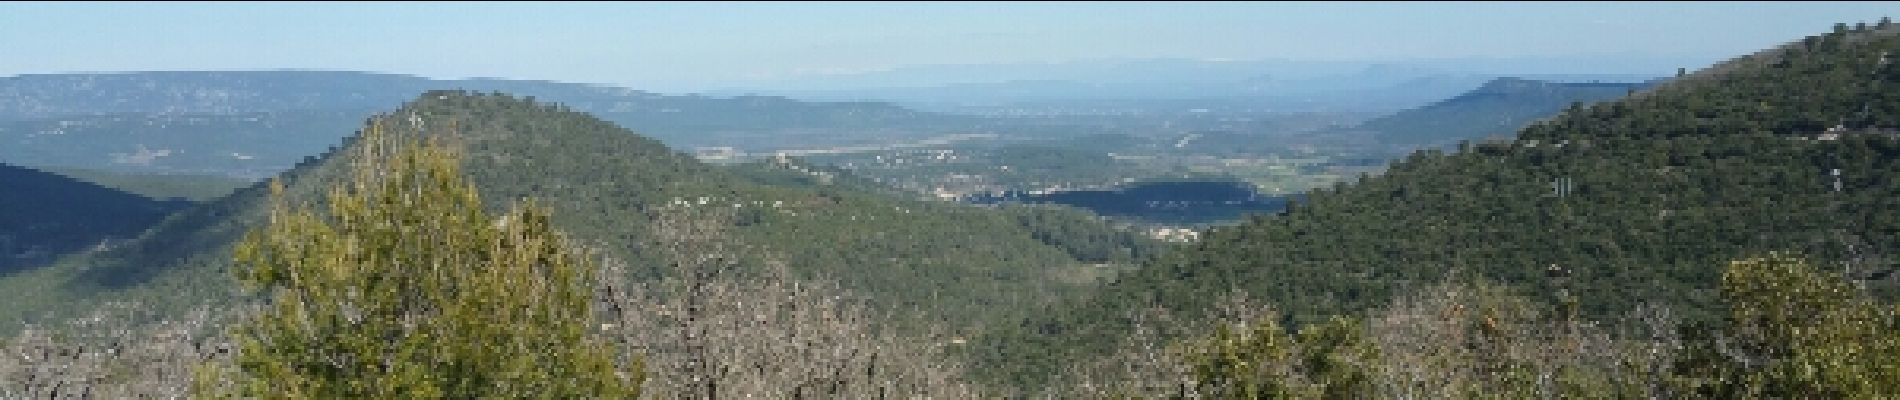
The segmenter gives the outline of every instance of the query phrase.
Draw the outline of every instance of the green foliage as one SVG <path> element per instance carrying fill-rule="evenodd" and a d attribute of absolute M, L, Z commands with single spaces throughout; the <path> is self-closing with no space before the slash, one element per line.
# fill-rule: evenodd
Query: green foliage
<path fill-rule="evenodd" d="M 1376 379 L 1373 374 L 1373 363 L 1379 359 L 1379 351 L 1365 335 L 1365 330 L 1360 322 L 1349 318 L 1335 317 L 1327 323 L 1309 326 L 1299 332 L 1298 341 L 1303 347 L 1304 356 L 1301 364 L 1312 384 L 1317 385 L 1320 397 L 1334 399 L 1364 398 L 1369 396 Z"/>
<path fill-rule="evenodd" d="M 1102 263 L 1115 262 L 1119 263 L 1134 262 L 1151 256 L 1161 250 L 1161 245 L 1127 230 L 1115 229 L 1104 224 L 1092 215 L 1082 211 L 1064 207 L 1026 205 L 998 208 L 1002 212 L 1014 216 L 1019 225 L 1040 242 L 1061 249 L 1077 260 L 1085 262 Z"/>
<path fill-rule="evenodd" d="M 1236 332 L 1227 325 L 1219 326 L 1211 337 L 1189 345 L 1186 361 L 1191 364 L 1197 394 L 1204 397 L 1239 399 L 1278 398 L 1316 398 L 1339 399 L 1367 398 L 1373 394 L 1373 367 L 1379 357 L 1378 349 L 1367 340 L 1362 324 L 1353 319 L 1336 317 L 1326 323 L 1307 327 L 1294 335 L 1288 335 L 1275 321 L 1276 317 L 1263 319 L 1244 332 Z"/>
<path fill-rule="evenodd" d="M 229 383 L 208 374 L 204 390 L 245 397 L 334 398 L 621 398 L 638 396 L 639 378 L 621 375 L 608 347 L 591 333 L 595 264 L 588 255 L 571 250 L 564 236 L 553 229 L 547 210 L 529 203 L 493 219 L 484 211 L 474 186 L 461 175 L 458 159 L 439 144 L 424 145 L 415 139 L 386 140 L 372 127 L 352 186 L 336 186 L 329 192 L 327 216 L 286 204 L 281 183 L 272 182 L 274 202 L 269 225 L 250 232 L 234 251 L 240 278 L 247 286 L 269 292 L 271 305 L 235 331 L 240 352 Z"/>
<path fill-rule="evenodd" d="M 1219 327 L 1211 337 L 1188 352 L 1195 381 L 1200 392 L 1215 398 L 1278 398 L 1301 397 L 1302 384 L 1293 381 L 1299 377 L 1292 367 L 1298 356 L 1295 352 L 1293 341 L 1271 317 L 1242 332 L 1237 332 L 1226 326 Z"/>
<path fill-rule="evenodd" d="M 1723 276 L 1722 293 L 1731 304 L 1729 318 L 1718 338 L 1700 344 L 1699 353 L 1686 358 L 1677 365 L 1678 382 L 1685 392 L 1706 396 L 1737 397 L 1802 397 L 1868 399 L 1900 397 L 1900 333 L 1900 309 L 1872 301 L 1846 280 L 1818 270 L 1807 262 L 1787 254 L 1776 253 L 1731 263 Z"/>

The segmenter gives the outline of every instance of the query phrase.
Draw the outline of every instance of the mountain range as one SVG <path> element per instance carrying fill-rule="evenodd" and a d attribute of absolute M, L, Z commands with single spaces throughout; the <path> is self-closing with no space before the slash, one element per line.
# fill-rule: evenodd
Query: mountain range
<path fill-rule="evenodd" d="M 1158 59 L 1110 62 L 996 66 L 929 66 L 817 79 L 811 84 L 790 89 L 737 89 L 712 92 L 729 94 L 764 93 L 811 100 L 887 101 L 925 110 L 949 112 L 998 107 L 1042 108 L 1113 100 L 1125 103 L 1139 100 L 1163 102 L 1186 100 L 1249 104 L 1258 109 L 1285 112 L 1337 111 L 1352 112 L 1386 112 L 1415 107 L 1456 95 L 1489 80 L 1507 76 L 1574 82 L 1640 82 L 1661 74 L 1541 74 L 1533 70 L 1485 72 L 1406 63 L 1220 61 Z M 896 85 L 911 82 L 944 81 L 938 84 Z"/>
<path fill-rule="evenodd" d="M 24 165 L 118 170 L 135 172 L 227 175 L 255 179 L 279 172 L 309 155 L 323 152 L 371 115 L 434 88 L 506 93 L 562 104 L 619 123 L 637 123 L 645 132 L 674 146 L 742 146 L 753 147 L 839 145 L 934 135 L 974 125 L 956 117 L 918 112 L 883 103 L 863 102 L 814 103 L 769 96 L 712 97 L 696 95 L 664 95 L 621 88 L 545 81 L 475 80 L 440 81 L 404 75 L 327 71 L 242 71 L 234 72 L 162 72 L 26 75 L 0 78 L 0 144 L 0 161 Z"/>

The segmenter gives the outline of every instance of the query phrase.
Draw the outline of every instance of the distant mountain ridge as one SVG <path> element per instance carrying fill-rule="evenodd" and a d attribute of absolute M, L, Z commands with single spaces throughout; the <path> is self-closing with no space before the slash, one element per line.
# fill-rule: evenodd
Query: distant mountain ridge
<path fill-rule="evenodd" d="M 482 79 L 436 80 L 406 75 L 331 71 L 234 71 L 230 72 L 156 72 L 24 75 L 0 79 L 0 161 L 22 164 L 147 172 L 228 175 L 254 179 L 281 171 L 305 156 L 322 152 L 375 111 L 395 106 L 426 90 L 445 89 L 513 93 L 626 124 L 638 123 L 646 133 L 678 147 L 715 146 L 769 147 L 789 144 L 853 143 L 871 138 L 927 136 L 975 126 L 966 119 L 920 112 L 878 102 L 807 102 L 768 96 L 717 97 L 696 95 L 665 95 L 631 89 L 574 83 Z"/>
<path fill-rule="evenodd" d="M 0 119 L 33 119 L 123 113 L 160 113 L 181 114 L 278 112 L 314 109 L 360 109 L 377 107 L 404 100 L 399 94 L 426 86 L 430 80 L 408 75 L 326 71 L 158 71 L 154 72 L 39 74 L 0 77 Z"/>
<path fill-rule="evenodd" d="M 1451 96 L 1491 78 L 1491 76 L 1427 69 L 1375 65 L 1352 72 L 1292 78 L 1273 75 L 1262 70 L 1252 74 L 1229 73 L 1205 76 L 1168 76 L 1180 74 L 1161 74 L 1143 79 L 1092 80 L 1084 76 L 1058 76 L 985 82 L 950 83 L 938 86 L 880 87 L 853 89 L 759 90 L 733 90 L 725 93 L 767 93 L 795 98 L 826 101 L 888 101 L 926 110 L 954 112 L 962 107 L 1031 106 L 1042 104 L 1102 101 L 1153 101 L 1200 100 L 1253 103 L 1256 108 L 1289 111 L 1335 110 L 1354 111 L 1397 109 Z"/>
<path fill-rule="evenodd" d="M 1697 65 L 1691 61 L 1608 56 L 1597 57 L 1441 59 L 1437 60 L 1334 61 L 1191 59 L 1170 58 L 1087 60 L 1054 63 L 922 65 L 861 72 L 804 76 L 752 83 L 750 87 L 728 87 L 710 92 L 731 94 L 764 93 L 811 100 L 864 100 L 889 101 L 924 110 L 955 112 L 960 107 L 984 107 L 1112 100 L 1181 100 L 1194 99 L 1250 102 L 1260 107 L 1291 111 L 1341 110 L 1348 111 L 1396 111 L 1447 98 L 1495 77 L 1513 76 L 1560 81 L 1638 82 L 1660 76 L 1678 67 Z M 1592 75 L 1576 71 L 1600 71 Z"/>
<path fill-rule="evenodd" d="M 1013 81 L 1063 80 L 1087 83 L 1151 83 L 1164 82 L 1187 83 L 1227 83 L 1249 81 L 1296 81 L 1337 75 L 1347 71 L 1361 71 L 1414 76 L 1433 73 L 1537 77 L 1567 75 L 1605 81 L 1651 78 L 1680 67 L 1693 67 L 1704 64 L 1690 58 L 1623 55 L 1578 55 L 1558 57 L 1476 57 L 1435 59 L 1335 60 L 1145 58 L 1078 60 L 1064 62 L 915 65 L 845 73 L 809 74 L 730 84 L 716 92 L 768 91 L 859 90 L 883 88 L 916 88 Z"/>
<path fill-rule="evenodd" d="M 584 103 L 589 100 L 632 101 L 646 99 L 707 100 L 716 98 L 697 95 L 669 95 L 605 85 L 533 80 L 480 79 L 442 80 L 403 74 L 345 71 L 295 70 L 239 70 L 235 71 L 173 71 L 31 74 L 0 77 L 0 118 L 35 118 L 122 113 L 243 113 L 322 109 L 355 109 L 387 107 L 413 98 L 413 94 L 435 89 L 518 92 L 552 101 Z"/>

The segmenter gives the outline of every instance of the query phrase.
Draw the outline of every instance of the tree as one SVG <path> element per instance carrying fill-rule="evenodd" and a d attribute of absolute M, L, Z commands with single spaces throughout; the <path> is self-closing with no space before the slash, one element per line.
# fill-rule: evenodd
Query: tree
<path fill-rule="evenodd" d="M 353 167 L 354 183 L 331 187 L 327 215 L 287 204 L 280 181 L 272 181 L 273 207 L 268 225 L 250 231 L 235 250 L 236 272 L 249 289 L 264 291 L 272 303 L 232 332 L 239 350 L 235 371 L 214 366 L 201 375 L 199 390 L 210 395 L 283 398 L 625 398 L 639 395 L 639 362 L 617 359 L 593 330 L 596 262 L 570 247 L 549 222 L 549 211 L 531 203 L 519 204 L 500 218 L 491 218 L 460 170 L 458 154 L 439 141 L 385 137 L 380 123 L 366 131 Z"/>
<path fill-rule="evenodd" d="M 1700 371 L 1717 370 L 1720 379 L 1689 379 L 1690 386 L 1706 395 L 1756 397 L 1893 398 L 1900 387 L 1900 339 L 1895 309 L 1869 300 L 1843 278 L 1822 273 L 1801 259 L 1776 252 L 1766 256 L 1732 262 L 1723 276 L 1722 292 L 1731 305 L 1730 324 L 1716 354 L 1729 365 L 1702 366 L 1686 364 L 1711 358 L 1689 359 L 1681 369 Z"/>
<path fill-rule="evenodd" d="M 1249 328 L 1236 329 L 1226 324 L 1218 325 L 1212 337 L 1187 344 L 1185 359 L 1190 366 L 1193 380 L 1197 385 L 1194 397 L 1229 398 L 1320 398 L 1337 399 L 1374 397 L 1373 366 L 1380 356 L 1376 345 L 1368 340 L 1362 323 L 1353 318 L 1335 317 L 1323 323 L 1311 325 L 1290 336 L 1277 322 L 1278 315 L 1260 319 Z"/>

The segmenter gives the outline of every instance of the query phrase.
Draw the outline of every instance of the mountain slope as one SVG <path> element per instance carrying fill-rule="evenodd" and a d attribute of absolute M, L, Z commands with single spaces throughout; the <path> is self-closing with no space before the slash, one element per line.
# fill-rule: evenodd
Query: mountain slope
<path fill-rule="evenodd" d="M 1575 302 L 1582 315 L 1608 321 L 1642 303 L 1665 305 L 1690 322 L 1716 319 L 1718 280 L 1725 262 L 1771 251 L 1803 253 L 1888 298 L 1895 292 L 1895 250 L 1900 243 L 1900 111 L 1900 68 L 1887 55 L 1900 52 L 1900 28 L 1884 24 L 1865 31 L 1841 30 L 1722 64 L 1618 101 L 1577 109 L 1523 129 L 1516 141 L 1467 147 L 1454 154 L 1425 149 L 1395 164 L 1385 174 L 1328 190 L 1317 190 L 1286 213 L 1207 233 L 1193 249 L 1172 253 L 1125 276 L 1091 298 L 1021 324 L 1039 329 L 999 334 L 977 352 L 987 360 L 1042 359 L 1025 367 L 993 369 L 995 379 L 1034 382 L 1037 372 L 1101 349 L 1126 334 L 1128 310 L 1153 307 L 1196 316 L 1211 308 L 1216 294 L 1238 289 L 1275 303 L 1295 325 L 1362 310 L 1413 289 L 1447 280 L 1476 279 L 1507 283 L 1535 298 L 1555 304 Z"/>
<path fill-rule="evenodd" d="M 109 239 L 129 237 L 159 221 L 167 215 L 189 204 L 185 202 L 160 201 L 33 169 L 0 164 L 0 276 L 45 263 L 55 256 L 98 245 Z"/>
<path fill-rule="evenodd" d="M 1461 140 L 1473 140 L 1510 134 L 1535 120 L 1560 112 L 1574 103 L 1589 104 L 1618 98 L 1652 85 L 1648 83 L 1563 83 L 1511 78 L 1499 78 L 1467 93 L 1422 107 L 1374 119 L 1359 125 L 1357 129 L 1374 131 L 1377 139 L 1384 143 L 1408 145 L 1438 145 L 1453 144 Z"/>
<path fill-rule="evenodd" d="M 1070 255 L 1072 244 L 1042 239 L 1012 215 L 952 204 L 915 202 L 865 190 L 851 178 L 794 164 L 750 167 L 756 171 L 739 171 L 702 164 L 655 141 L 579 112 L 505 96 L 440 90 L 373 120 L 390 130 L 441 136 L 465 148 L 464 169 L 482 192 L 485 204 L 498 209 L 517 199 L 531 198 L 553 209 L 556 224 L 582 242 L 628 264 L 636 277 L 664 273 L 668 252 L 676 251 L 654 227 L 680 213 L 726 226 L 731 258 L 743 266 L 778 261 L 802 274 L 831 277 L 883 307 L 968 329 L 996 315 L 1020 314 L 1058 294 L 1091 284 L 1083 278 L 1095 270 Z M 105 300 L 136 300 L 167 310 L 232 300 L 231 279 L 226 273 L 230 243 L 261 219 L 265 193 L 260 184 L 184 212 L 119 249 L 64 260 L 57 266 L 0 281 L 1 318 L 17 319 L 82 310 Z M 314 200 L 354 154 L 344 150 L 314 158 L 283 175 L 292 199 Z M 1092 220 L 1076 237 L 1125 237 Z"/>

